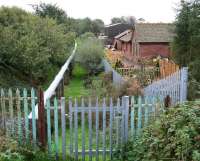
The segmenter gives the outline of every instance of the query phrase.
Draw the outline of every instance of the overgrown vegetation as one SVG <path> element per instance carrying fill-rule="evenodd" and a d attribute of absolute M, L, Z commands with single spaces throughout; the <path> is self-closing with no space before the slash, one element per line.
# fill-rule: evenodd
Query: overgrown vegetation
<path fill-rule="evenodd" d="M 189 68 L 190 75 L 189 79 L 190 79 L 189 89 L 196 89 L 194 90 L 189 90 L 189 99 L 193 99 L 198 98 L 200 97 L 199 90 L 200 92 L 200 55 L 199 50 L 200 52 L 200 29 L 199 31 L 200 25 L 200 1 L 198 0 L 194 0 L 190 1 L 181 1 L 180 10 L 179 8 L 175 24 L 175 30 L 176 36 L 173 45 L 175 61 L 178 63 L 182 66 L 188 66 Z"/>
<path fill-rule="evenodd" d="M 51 157 L 47 154 L 44 152 L 39 150 L 35 150 L 35 151 L 32 149 L 27 145 L 21 145 L 19 146 L 17 142 L 14 140 L 10 138 L 5 137 L 4 135 L 0 134 L 0 161 L 58 161 L 54 158 L 56 157 Z M 74 159 L 67 157 L 66 161 L 71 161 Z"/>
<path fill-rule="evenodd" d="M 179 105 L 173 108 L 168 109 L 156 122 L 149 126 L 145 129 L 140 137 L 128 143 L 123 147 L 122 151 L 120 150 L 115 153 L 115 160 L 117 161 L 121 160 L 128 161 L 162 161 L 166 160 L 171 161 L 200 161 L 200 141 L 199 143 L 200 135 L 200 130 L 199 126 L 200 122 L 200 102 L 190 102 L 182 105 Z"/>
<path fill-rule="evenodd" d="M 35 11 L 36 15 L 38 15 L 42 17 L 48 17 L 52 18 L 56 20 L 58 24 L 63 24 L 65 27 L 66 31 L 68 31 L 75 32 L 77 36 L 79 36 L 87 32 L 91 32 L 95 34 L 96 36 L 103 32 L 104 26 L 104 22 L 100 19 L 91 20 L 90 18 L 78 19 L 76 19 L 69 17 L 65 11 L 56 6 L 56 4 L 49 4 L 41 3 L 38 5 L 32 7 L 36 10 Z"/>
<path fill-rule="evenodd" d="M 91 33 L 86 33 L 80 37 L 79 42 L 78 48 L 75 60 L 76 62 L 80 63 L 80 65 L 86 69 L 89 75 L 94 75 L 99 73 L 103 70 L 102 59 L 104 55 L 104 50 L 103 45 L 100 40 L 99 40 Z"/>
<path fill-rule="evenodd" d="M 69 86 L 68 84 L 65 88 L 66 93 L 65 91 L 65 96 L 66 98 L 73 97 L 73 98 L 76 97 L 81 97 L 88 96 L 89 94 L 89 89 L 87 89 L 84 85 L 84 79 L 88 78 L 87 77 L 87 71 L 79 65 L 77 64 L 76 64 L 73 69 L 72 76 L 71 80 L 70 81 Z"/>
<path fill-rule="evenodd" d="M 13 87 L 28 86 L 26 87 L 34 86 L 36 87 L 40 85 L 44 87 L 50 82 L 68 57 L 74 45 L 74 41 L 75 37 L 85 33 L 86 32 L 92 32 L 96 37 L 101 32 L 104 26 L 103 21 L 98 19 L 94 20 L 90 20 L 89 18 L 81 19 L 74 19 L 68 16 L 65 11 L 55 5 L 51 4 L 40 3 L 40 4 L 33 6 L 35 13 L 29 13 L 21 9 L 14 7 L 10 8 L 6 7 L 0 7 L 0 49 L 1 47 L 0 56 L 0 85 L 4 87 Z"/>
<path fill-rule="evenodd" d="M 31 86 L 42 85 L 48 82 L 51 76 L 51 72 L 53 76 L 57 70 L 64 62 L 69 55 L 73 46 L 74 42 L 75 35 L 71 33 L 65 33 L 63 25 L 57 25 L 56 21 L 52 19 L 46 18 L 41 18 L 28 13 L 21 9 L 14 7 L 13 8 L 1 7 L 0 10 L 0 49 L 1 47 L 0 56 L 0 67 L 2 73 L 9 73 L 14 76 L 18 79 L 24 81 Z M 14 83 L 10 85 L 16 85 L 14 81 Z"/>

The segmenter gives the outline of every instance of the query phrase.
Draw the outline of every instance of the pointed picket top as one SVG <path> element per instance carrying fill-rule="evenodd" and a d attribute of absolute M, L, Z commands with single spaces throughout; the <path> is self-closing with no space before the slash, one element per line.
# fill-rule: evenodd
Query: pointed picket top
<path fill-rule="evenodd" d="M 9 97 L 12 97 L 12 89 L 10 88 L 9 87 L 8 92 Z"/>
<path fill-rule="evenodd" d="M 89 102 L 89 107 L 91 107 L 91 97 L 88 98 Z"/>
<path fill-rule="evenodd" d="M 113 111 L 113 98 L 111 96 L 110 101 L 110 111 Z"/>
<path fill-rule="evenodd" d="M 96 107 L 97 111 L 99 109 L 97 108 L 99 105 L 99 99 L 100 98 L 96 97 Z"/>
<path fill-rule="evenodd" d="M 84 98 L 81 98 L 81 107 L 84 108 L 85 106 L 85 102 Z"/>
<path fill-rule="evenodd" d="M 32 107 L 32 111 L 29 115 L 29 117 L 28 115 L 29 119 L 38 119 L 38 104 L 35 104 L 36 101 L 35 92 L 34 88 L 31 88 L 31 97 Z"/>
<path fill-rule="evenodd" d="M 5 96 L 3 87 L 1 90 L 1 97 L 4 97 Z"/>
<path fill-rule="evenodd" d="M 104 96 L 103 101 L 103 107 L 106 107 L 106 98 Z"/>
<path fill-rule="evenodd" d="M 118 98 L 117 101 L 117 107 L 120 107 L 120 98 Z"/>
<path fill-rule="evenodd" d="M 76 109 L 78 107 L 77 98 L 74 99 L 74 105 Z"/>
<path fill-rule="evenodd" d="M 25 87 L 23 90 L 23 94 L 26 99 L 27 96 L 27 89 Z"/>

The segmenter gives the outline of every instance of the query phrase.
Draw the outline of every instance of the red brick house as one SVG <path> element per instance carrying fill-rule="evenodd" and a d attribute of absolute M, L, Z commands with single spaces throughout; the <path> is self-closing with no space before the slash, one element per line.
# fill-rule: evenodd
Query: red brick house
<path fill-rule="evenodd" d="M 148 58 L 155 57 L 159 55 L 163 57 L 168 57 L 171 55 L 170 44 L 172 42 L 174 35 L 173 30 L 173 26 L 172 24 L 162 23 L 136 23 L 133 30 L 127 30 L 124 32 L 120 34 L 115 37 L 114 46 L 117 50 L 121 50 L 124 55 L 130 60 L 135 60 L 141 58 Z"/>
<path fill-rule="evenodd" d="M 122 51 L 122 53 L 129 57 L 133 56 L 132 55 L 133 50 L 132 49 L 132 42 L 133 34 L 133 30 L 127 30 L 122 33 L 116 36 L 115 35 L 114 44 L 114 48 L 118 50 Z"/>

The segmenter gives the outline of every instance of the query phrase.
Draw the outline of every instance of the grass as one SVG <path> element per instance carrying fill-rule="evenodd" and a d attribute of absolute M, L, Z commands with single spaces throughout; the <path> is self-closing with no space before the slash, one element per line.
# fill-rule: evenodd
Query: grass
<path fill-rule="evenodd" d="M 86 70 L 85 70 L 79 65 L 75 65 L 74 70 L 73 68 L 72 79 L 70 81 L 69 85 L 65 86 L 65 96 L 66 98 L 73 97 L 73 98 L 75 97 L 79 97 L 88 96 L 89 94 L 89 90 L 84 87 L 84 78 L 85 78 L 87 74 Z"/>
<path fill-rule="evenodd" d="M 70 141 L 70 130 L 67 126 L 66 131 L 66 149 L 67 155 L 70 155 L 69 149 Z M 78 150 L 81 151 L 82 149 L 82 130 L 80 125 L 79 126 L 77 130 L 78 130 Z M 85 126 L 85 150 L 89 150 L 89 130 L 88 126 Z M 92 130 L 93 131 L 92 138 L 92 149 L 95 150 L 96 148 L 96 137 L 95 128 L 93 125 Z M 59 129 L 59 144 L 58 142 L 60 157 L 62 153 L 62 137 L 61 133 L 62 133 L 61 129 Z M 102 130 L 100 130 L 99 133 L 99 149 L 103 149 Z M 107 128 L 106 131 L 106 148 L 108 151 L 109 147 L 109 128 Z M 73 149 L 75 145 L 74 140 L 75 142 L 75 135 L 73 130 L 73 137 L 72 135 L 73 141 Z M 99 153 L 99 161 L 101 161 L 103 160 L 102 155 L 103 154 Z M 85 156 L 85 160 L 88 161 L 89 161 L 89 156 L 87 153 Z M 52 148 L 54 152 L 55 150 L 55 143 L 53 140 L 53 143 Z M 107 154 L 106 157 L 107 159 L 105 160 L 109 160 L 109 154 Z M 96 157 L 96 156 L 94 154 L 93 159 L 94 161 Z M 79 158 L 81 158 L 81 152 L 79 155 Z M 75 155 L 71 154 L 72 157 Z M 51 138 L 54 140 L 54 137 Z M 81 124 L 82 123 L 78 123 L 80 124 Z"/>
<path fill-rule="evenodd" d="M 69 85 L 65 86 L 65 96 L 68 100 L 69 97 L 75 98 L 85 97 L 89 96 L 89 89 L 86 89 L 84 86 L 84 79 L 85 79 L 87 75 L 87 71 L 83 69 L 80 65 L 76 64 L 73 70 L 72 77 L 72 78 L 69 83 Z M 85 119 L 85 131 L 84 129 L 85 135 L 85 150 L 88 150 L 89 148 L 89 133 L 88 122 L 87 120 L 88 118 L 86 114 Z M 82 149 L 82 130 L 81 126 L 80 115 L 77 117 L 79 118 L 78 129 L 77 128 L 78 134 L 78 150 L 81 151 Z M 70 140 L 70 131 L 69 126 L 67 123 L 66 134 L 66 151 L 69 156 L 70 154 L 69 150 Z M 96 148 L 96 141 L 95 130 L 95 126 L 93 123 L 92 132 L 93 130 L 92 139 L 92 149 L 95 150 Z M 61 128 L 59 128 L 59 151 L 60 155 L 62 152 L 62 137 L 61 132 L 62 134 Z M 103 148 L 102 137 L 102 129 L 100 129 L 99 132 L 99 148 L 101 149 Z M 109 143 L 108 139 L 109 139 L 108 135 L 109 129 L 107 129 L 106 134 L 107 132 L 106 139 L 106 148 L 109 149 Z M 55 151 L 55 147 L 54 136 L 52 137 L 53 141 L 53 146 L 52 144 L 53 151 Z M 72 131 L 73 135 L 73 148 L 74 146 L 74 138 L 75 136 L 74 131 Z M 102 154 L 99 154 L 99 161 L 102 161 Z M 89 161 L 89 158 L 87 153 L 86 156 L 85 160 L 88 161 Z M 79 158 L 81 158 L 81 154 L 79 154 Z M 108 161 L 109 157 L 107 154 L 107 159 Z M 95 160 L 95 156 L 93 156 L 93 160 Z M 66 122 L 68 123 L 68 119 Z M 73 154 L 70 155 L 73 156 Z"/>

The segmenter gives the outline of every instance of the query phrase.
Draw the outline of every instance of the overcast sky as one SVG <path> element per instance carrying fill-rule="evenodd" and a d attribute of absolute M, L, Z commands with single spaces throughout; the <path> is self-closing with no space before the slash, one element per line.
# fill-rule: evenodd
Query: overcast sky
<path fill-rule="evenodd" d="M 29 11 L 32 11 L 32 7 L 28 4 L 37 4 L 41 2 L 56 4 L 64 10 L 65 10 L 70 17 L 79 18 L 89 17 L 92 19 L 100 18 L 107 24 L 109 24 L 112 17 L 130 16 L 134 16 L 138 19 L 139 18 L 143 18 L 149 22 L 171 22 L 175 20 L 176 13 L 175 9 L 180 0 L 0 0 L 0 5 L 8 6 L 12 6 L 14 5 L 20 7 Z"/>

